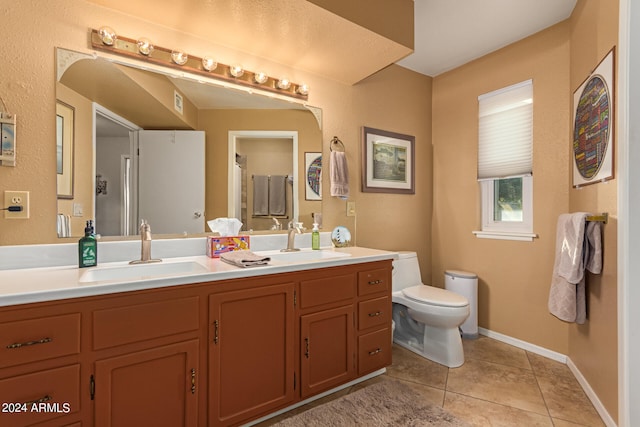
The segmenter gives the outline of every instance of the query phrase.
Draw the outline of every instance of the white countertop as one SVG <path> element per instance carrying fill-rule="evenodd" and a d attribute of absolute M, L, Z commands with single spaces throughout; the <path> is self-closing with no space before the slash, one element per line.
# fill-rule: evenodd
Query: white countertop
<path fill-rule="evenodd" d="M 287 262 L 274 259 L 268 265 L 248 268 L 235 267 L 220 260 L 202 255 L 166 258 L 162 260 L 162 264 L 181 263 L 198 263 L 198 272 L 183 272 L 175 275 L 166 274 L 143 277 L 116 279 L 101 281 L 85 282 L 87 276 L 82 277 L 90 270 L 128 267 L 128 261 L 103 263 L 95 267 L 81 269 L 76 266 L 62 266 L 0 270 L 0 306 L 4 306 L 107 294 L 180 285 L 282 273 L 392 259 L 397 258 L 397 254 L 393 252 L 357 247 L 347 248 L 321 248 L 325 251 L 339 252 L 349 256 L 343 256 L 295 262 Z M 309 248 L 301 251 L 311 251 Z"/>

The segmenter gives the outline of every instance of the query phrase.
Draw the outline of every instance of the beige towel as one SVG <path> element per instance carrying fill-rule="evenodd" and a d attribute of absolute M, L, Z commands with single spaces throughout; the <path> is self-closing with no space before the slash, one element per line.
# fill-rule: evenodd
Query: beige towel
<path fill-rule="evenodd" d="M 349 195 L 349 176 L 346 156 L 345 152 L 331 151 L 330 156 L 330 194 L 344 200 L 348 199 Z"/>
<path fill-rule="evenodd" d="M 269 177 L 265 175 L 254 175 L 253 178 L 253 215 L 259 216 L 264 215 L 268 215 L 269 211 L 268 205 L 269 201 L 268 197 L 269 193 Z"/>
<path fill-rule="evenodd" d="M 278 175 L 272 175 L 269 179 L 269 214 L 273 216 L 282 216 L 286 215 L 286 176 Z"/>
<path fill-rule="evenodd" d="M 601 273 L 602 261 L 601 234 L 600 223 L 596 222 L 591 222 L 586 226 L 587 213 L 577 213 L 573 214 L 563 214 L 558 218 L 556 240 L 556 254 L 548 303 L 549 312 L 563 321 L 581 323 L 586 322 L 586 298 L 585 269 L 596 274 Z"/>
<path fill-rule="evenodd" d="M 258 255 L 248 250 L 239 250 L 235 251 L 227 252 L 220 254 L 220 259 L 225 262 L 234 265 L 238 267 L 251 267 L 263 265 L 267 265 L 271 258 Z"/>

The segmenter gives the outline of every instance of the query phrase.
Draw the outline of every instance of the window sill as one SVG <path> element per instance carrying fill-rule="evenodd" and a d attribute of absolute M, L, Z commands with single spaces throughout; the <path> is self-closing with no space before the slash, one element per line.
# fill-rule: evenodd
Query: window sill
<path fill-rule="evenodd" d="M 508 240 L 521 241 L 533 241 L 533 239 L 538 237 L 538 235 L 533 233 L 512 232 L 490 231 L 471 231 L 477 238 L 490 239 Z"/>

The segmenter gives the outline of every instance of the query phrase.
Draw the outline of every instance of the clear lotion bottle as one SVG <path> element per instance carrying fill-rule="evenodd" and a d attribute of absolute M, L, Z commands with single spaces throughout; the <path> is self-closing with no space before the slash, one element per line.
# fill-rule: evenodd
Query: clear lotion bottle
<path fill-rule="evenodd" d="M 79 267 L 81 268 L 97 266 L 97 241 L 94 233 L 93 220 L 88 220 L 86 224 L 84 237 L 81 238 L 78 243 L 79 259 Z"/>
<path fill-rule="evenodd" d="M 312 236 L 312 249 L 315 250 L 319 250 L 320 248 L 320 235 L 317 223 L 313 223 Z"/>

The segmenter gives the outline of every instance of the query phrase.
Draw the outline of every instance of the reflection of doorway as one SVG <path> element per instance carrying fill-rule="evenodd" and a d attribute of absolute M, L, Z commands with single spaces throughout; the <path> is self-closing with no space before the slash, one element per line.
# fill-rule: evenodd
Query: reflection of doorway
<path fill-rule="evenodd" d="M 134 124 L 101 106 L 94 103 L 95 129 L 95 195 L 95 230 L 97 234 L 111 236 L 136 234 L 137 230 L 132 230 L 132 218 L 136 218 L 131 201 L 135 195 L 132 179 L 134 175 L 132 157 L 135 133 L 140 128 Z"/>
<path fill-rule="evenodd" d="M 299 205 L 298 194 L 298 131 L 229 131 L 229 177 L 228 217 L 242 218 L 243 230 L 270 230 L 274 225 L 273 217 L 282 222 L 285 229 L 289 221 L 297 222 Z M 286 203 L 286 213 L 282 215 L 257 215 L 252 208 L 254 182 L 251 177 L 256 175 L 266 176 L 275 175 L 285 178 Z M 253 145 L 257 145 L 254 150 L 248 149 Z M 236 166 L 242 167 L 241 172 Z M 243 159 L 242 163 L 237 161 Z"/>

